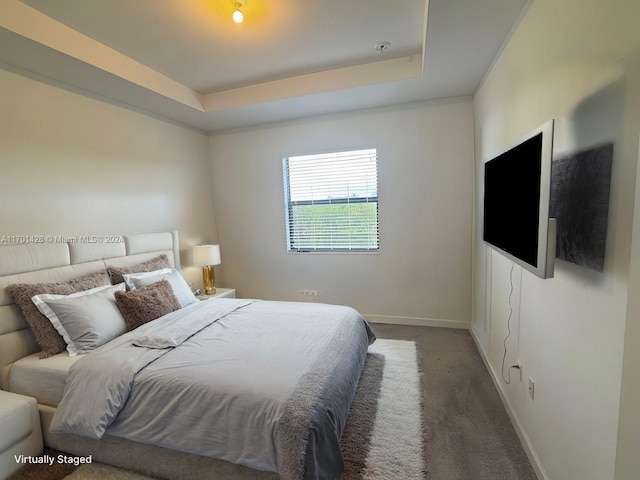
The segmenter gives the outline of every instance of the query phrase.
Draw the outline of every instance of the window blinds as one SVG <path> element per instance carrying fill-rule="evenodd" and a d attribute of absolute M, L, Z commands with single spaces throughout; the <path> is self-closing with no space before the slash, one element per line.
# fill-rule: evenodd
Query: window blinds
<path fill-rule="evenodd" d="M 366 149 L 320 154 L 288 157 L 283 159 L 283 164 L 288 250 L 301 252 L 308 251 L 374 251 L 379 249 L 377 150 L 373 149 Z"/>

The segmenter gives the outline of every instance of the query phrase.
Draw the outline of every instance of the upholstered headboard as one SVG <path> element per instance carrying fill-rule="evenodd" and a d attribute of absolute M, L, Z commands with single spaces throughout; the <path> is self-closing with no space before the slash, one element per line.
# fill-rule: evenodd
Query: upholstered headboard
<path fill-rule="evenodd" d="M 66 239 L 57 237 L 35 238 L 33 240 L 41 243 L 19 243 L 0 245 L 0 389 L 7 388 L 12 363 L 39 350 L 32 333 L 13 299 L 7 292 L 6 286 L 16 283 L 37 283 L 64 282 L 89 273 L 104 269 L 108 266 L 124 267 L 137 264 L 161 254 L 166 254 L 174 268 L 180 268 L 178 232 L 169 232 L 105 236 L 85 236 Z M 20 238 L 16 241 L 30 240 Z"/>

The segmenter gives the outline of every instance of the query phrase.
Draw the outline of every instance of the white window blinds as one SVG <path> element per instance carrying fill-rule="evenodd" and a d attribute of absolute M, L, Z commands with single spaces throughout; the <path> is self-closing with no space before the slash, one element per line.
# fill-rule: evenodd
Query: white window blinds
<path fill-rule="evenodd" d="M 366 149 L 322 154 L 287 157 L 283 159 L 283 166 L 288 250 L 300 252 L 313 251 L 374 251 L 379 249 L 377 149 Z"/>

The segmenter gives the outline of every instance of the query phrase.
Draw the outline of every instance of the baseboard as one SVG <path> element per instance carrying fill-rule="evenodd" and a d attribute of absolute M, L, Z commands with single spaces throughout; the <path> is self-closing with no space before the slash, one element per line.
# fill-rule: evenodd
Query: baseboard
<path fill-rule="evenodd" d="M 474 325 L 472 323 L 470 326 L 470 332 L 478 349 L 483 357 L 486 357 L 487 353 L 486 351 L 486 347 L 488 344 L 488 334 Z"/>
<path fill-rule="evenodd" d="M 481 357 L 490 375 L 513 426 L 530 461 L 538 479 L 543 480 L 550 480 L 541 463 L 529 438 L 522 426 L 517 416 L 512 408 L 504 391 L 498 375 L 489 362 L 484 348 L 478 334 L 482 335 L 485 332 L 481 332 L 476 328 L 471 327 L 470 333 L 477 347 Z"/>
<path fill-rule="evenodd" d="M 371 323 L 377 323 L 392 324 L 414 326 L 422 326 L 446 328 L 469 329 L 470 325 L 469 322 L 450 320 L 435 319 L 415 317 L 391 316 L 368 314 L 363 315 L 367 321 Z"/>

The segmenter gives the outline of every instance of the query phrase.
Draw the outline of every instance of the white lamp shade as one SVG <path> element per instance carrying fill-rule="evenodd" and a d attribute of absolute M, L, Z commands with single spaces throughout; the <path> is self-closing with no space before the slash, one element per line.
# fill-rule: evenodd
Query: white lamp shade
<path fill-rule="evenodd" d="M 195 266 L 201 266 L 220 265 L 221 263 L 220 249 L 219 245 L 202 245 L 198 246 L 193 246 L 193 261 Z"/>

